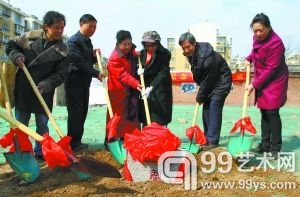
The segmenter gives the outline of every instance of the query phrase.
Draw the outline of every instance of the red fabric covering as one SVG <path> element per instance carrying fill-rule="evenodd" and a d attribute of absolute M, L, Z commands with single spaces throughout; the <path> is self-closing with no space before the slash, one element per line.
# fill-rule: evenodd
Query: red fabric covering
<path fill-rule="evenodd" d="M 186 136 L 190 139 L 188 140 L 193 141 L 194 135 L 195 137 L 196 144 L 198 144 L 203 145 L 207 143 L 206 137 L 205 136 L 203 132 L 198 125 L 196 125 L 186 129 Z"/>
<path fill-rule="evenodd" d="M 121 116 L 118 116 L 117 114 L 113 116 L 109 121 L 107 125 L 108 132 L 107 137 L 109 142 L 110 140 L 118 137 L 117 131 L 117 127 L 120 126 Z M 120 135 L 122 136 L 125 134 L 123 133 Z"/>
<path fill-rule="evenodd" d="M 136 128 L 131 134 L 127 133 L 125 135 L 124 146 L 130 153 L 133 159 L 138 161 L 142 163 L 146 162 L 157 162 L 160 156 L 164 153 L 168 151 L 172 151 L 177 150 L 181 143 L 179 138 L 173 134 L 171 132 L 169 129 L 158 124 L 153 122 L 148 126 L 144 127 L 143 131 L 140 131 Z"/>
<path fill-rule="evenodd" d="M 2 136 L 0 139 L 0 146 L 3 148 L 7 148 L 7 147 L 12 145 L 13 143 L 13 138 L 14 134 L 13 129 L 10 129 L 10 131 Z"/>
<path fill-rule="evenodd" d="M 63 150 L 69 152 L 67 153 L 73 154 L 73 152 L 70 146 L 70 143 L 72 138 L 69 136 L 65 136 L 61 138 L 57 143 Z"/>
<path fill-rule="evenodd" d="M 246 130 L 253 134 L 256 134 L 256 130 L 251 121 L 250 117 L 247 116 L 247 117 L 242 118 L 236 122 L 234 126 L 231 130 L 230 133 L 234 133 L 239 127 L 240 129 L 241 134 L 244 134 L 245 130 Z"/>
<path fill-rule="evenodd" d="M 17 128 L 11 128 L 10 131 L 3 136 L 2 137 L 0 140 L 0 143 L 1 147 L 6 148 L 9 146 L 11 146 L 9 150 L 9 152 L 13 152 L 15 151 L 15 147 L 13 143 L 13 139 L 15 134 L 17 135 L 17 137 L 20 149 L 21 152 L 25 152 L 29 151 L 29 152 L 33 151 L 32 145 L 27 134 L 26 134 L 19 129 Z"/>
<path fill-rule="evenodd" d="M 130 170 L 129 171 L 127 161 L 125 161 L 124 168 L 124 176 L 125 180 L 129 181 L 133 181 Z"/>
<path fill-rule="evenodd" d="M 43 155 L 48 166 L 48 167 L 52 168 L 57 167 L 68 167 L 71 165 L 71 161 L 69 159 L 67 155 L 68 153 L 51 138 L 48 133 L 47 133 L 43 135 L 44 139 L 45 140 L 41 141 Z"/>

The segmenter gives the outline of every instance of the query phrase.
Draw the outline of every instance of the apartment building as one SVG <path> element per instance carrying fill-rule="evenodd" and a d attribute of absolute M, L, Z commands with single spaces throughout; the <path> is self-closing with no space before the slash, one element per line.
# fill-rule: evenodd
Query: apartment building
<path fill-rule="evenodd" d="M 38 20 L 37 16 L 29 15 L 23 12 L 18 8 L 13 7 L 10 3 L 2 0 L 0 0 L 0 61 L 7 61 L 7 57 L 5 54 L 5 47 L 9 39 L 9 38 L 23 34 L 26 31 L 33 29 L 40 29 L 42 26 L 42 21 Z"/>

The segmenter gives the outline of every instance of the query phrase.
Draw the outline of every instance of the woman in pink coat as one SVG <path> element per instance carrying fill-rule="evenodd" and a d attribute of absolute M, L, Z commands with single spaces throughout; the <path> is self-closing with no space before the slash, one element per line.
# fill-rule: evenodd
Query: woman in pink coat
<path fill-rule="evenodd" d="M 261 143 L 253 150 L 258 153 L 271 152 L 274 159 L 277 159 L 282 146 L 282 124 L 279 112 L 279 110 L 285 103 L 287 99 L 288 79 L 288 68 L 286 63 L 284 54 L 285 52 L 285 48 L 281 39 L 273 30 L 271 26 L 270 21 L 267 15 L 260 13 L 255 16 L 252 21 L 250 26 L 252 29 L 254 34 L 253 39 L 253 47 L 250 55 L 246 59 L 246 63 L 252 63 L 254 66 L 254 78 L 252 82 L 247 88 L 250 94 L 255 88 L 255 101 L 261 112 L 262 117 L 261 120 Z"/>
<path fill-rule="evenodd" d="M 132 42 L 132 38 L 129 31 L 119 30 L 116 36 L 117 41 L 115 49 L 112 52 L 110 57 L 108 61 L 108 90 L 113 112 L 115 116 L 120 116 L 121 118 L 116 128 L 116 134 L 113 139 L 107 139 L 106 137 L 105 143 L 106 145 L 107 140 L 123 139 L 125 132 L 131 132 L 139 126 L 137 115 L 138 100 L 141 89 L 140 83 L 138 79 L 137 70 L 137 56 L 135 52 L 135 46 Z M 108 123 L 110 119 L 108 117 L 107 122 Z"/>

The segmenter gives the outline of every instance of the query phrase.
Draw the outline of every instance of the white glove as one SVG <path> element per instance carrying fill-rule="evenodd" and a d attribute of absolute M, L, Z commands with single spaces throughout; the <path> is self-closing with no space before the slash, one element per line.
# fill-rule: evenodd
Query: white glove
<path fill-rule="evenodd" d="M 138 68 L 137 73 L 139 75 L 145 74 L 144 73 L 144 69 L 142 68 Z"/>
<path fill-rule="evenodd" d="M 142 90 L 142 95 L 143 99 L 146 98 L 148 98 L 153 88 L 151 85 L 150 87 L 147 87 L 143 92 Z"/>

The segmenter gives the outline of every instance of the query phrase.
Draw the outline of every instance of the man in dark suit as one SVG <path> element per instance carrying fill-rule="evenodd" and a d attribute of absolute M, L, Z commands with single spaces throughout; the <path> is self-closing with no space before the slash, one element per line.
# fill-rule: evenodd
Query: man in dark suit
<path fill-rule="evenodd" d="M 92 79 L 92 77 L 97 78 L 102 82 L 102 74 L 92 66 L 96 63 L 96 51 L 100 52 L 100 49 L 94 49 L 90 37 L 95 33 L 97 24 L 97 20 L 93 16 L 89 14 L 85 14 L 79 19 L 80 25 L 80 29 L 77 33 L 70 37 L 67 43 L 70 51 L 70 56 L 68 76 L 65 83 L 66 101 L 68 113 L 68 136 L 73 137 L 70 144 L 73 150 L 80 150 L 84 148 L 87 148 L 87 144 L 81 142 L 84 131 L 84 124 L 87 116 L 89 101 L 89 89 Z"/>

